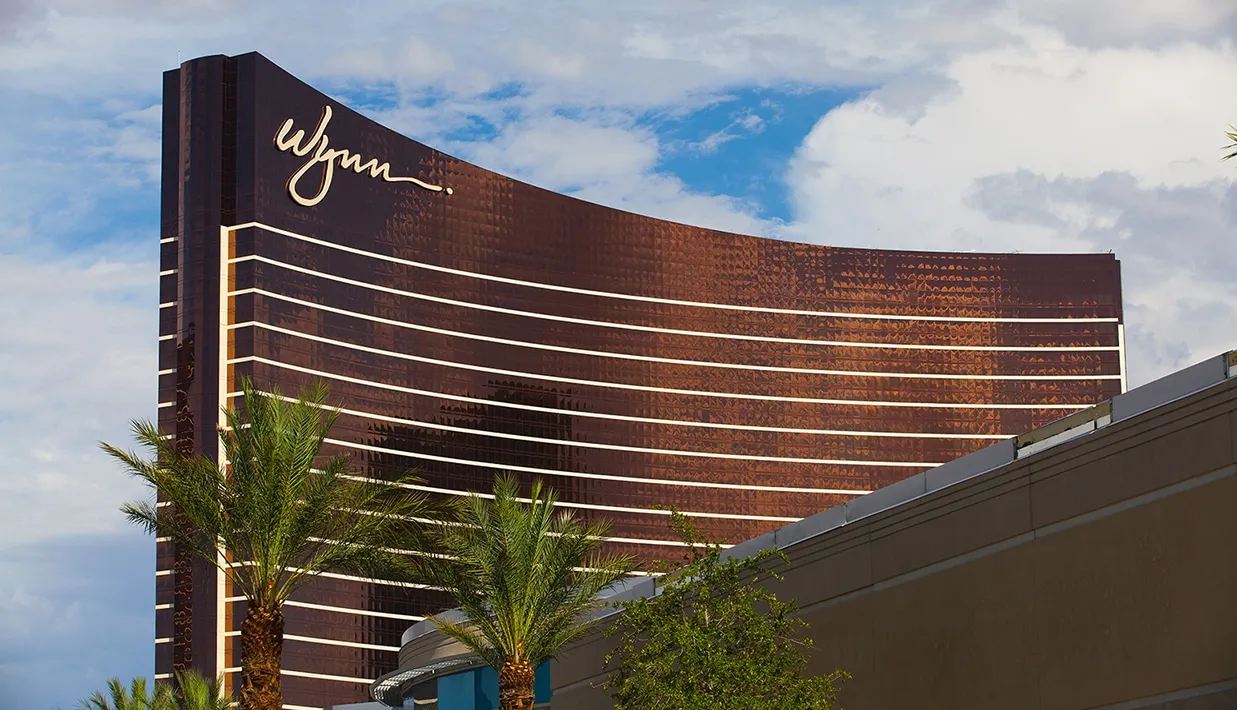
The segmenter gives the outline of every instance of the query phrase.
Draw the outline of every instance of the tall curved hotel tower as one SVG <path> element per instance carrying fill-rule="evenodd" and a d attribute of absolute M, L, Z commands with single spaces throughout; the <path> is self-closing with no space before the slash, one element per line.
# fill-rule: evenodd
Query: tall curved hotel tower
<path fill-rule="evenodd" d="M 613 545 L 649 558 L 678 557 L 659 504 L 675 504 L 718 540 L 734 544 L 1120 393 L 1124 378 L 1119 267 L 1113 256 L 890 252 L 775 241 L 680 225 L 582 202 L 491 173 L 394 133 L 307 86 L 257 54 L 196 59 L 165 75 L 159 360 L 159 425 L 185 449 L 217 457 L 219 409 L 234 405 L 239 377 L 288 391 L 315 379 L 325 380 L 343 412 L 329 446 L 350 453 L 364 473 L 381 479 L 416 467 L 427 491 L 445 497 L 488 488 L 499 470 L 543 479 L 561 492 L 562 506 L 613 520 Z M 287 706 L 315 708 L 365 699 L 369 682 L 395 667 L 401 631 L 448 601 L 426 590 L 340 574 L 316 578 L 287 608 L 284 690 Z M 163 675 L 187 664 L 236 678 L 243 603 L 216 573 L 159 542 L 158 546 L 156 672 Z"/>

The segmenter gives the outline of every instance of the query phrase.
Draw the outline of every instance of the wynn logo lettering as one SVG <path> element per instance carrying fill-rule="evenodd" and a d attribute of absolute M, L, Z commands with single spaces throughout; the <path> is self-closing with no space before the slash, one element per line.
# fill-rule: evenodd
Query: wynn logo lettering
<path fill-rule="evenodd" d="M 280 151 L 289 152 L 299 157 L 309 157 L 306 161 L 287 181 L 287 190 L 292 199 L 302 206 L 314 206 L 321 202 L 331 187 L 335 168 L 351 170 L 357 174 L 368 173 L 369 177 L 392 183 L 408 182 L 430 191 L 444 191 L 449 195 L 453 193 L 452 189 L 428 183 L 413 177 L 390 175 L 390 163 L 380 162 L 375 157 L 363 162 L 362 156 L 345 149 L 333 149 L 329 147 L 329 140 L 326 130 L 332 116 L 331 106 L 325 106 L 311 138 L 306 142 L 305 130 L 297 130 L 289 136 L 295 122 L 290 118 L 284 121 L 274 139 L 275 145 Z M 307 197 L 299 191 L 299 181 L 318 164 L 323 167 L 317 191 Z"/>

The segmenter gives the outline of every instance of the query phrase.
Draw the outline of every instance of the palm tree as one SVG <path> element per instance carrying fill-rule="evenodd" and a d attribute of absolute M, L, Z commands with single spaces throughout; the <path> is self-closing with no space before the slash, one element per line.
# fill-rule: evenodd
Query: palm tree
<path fill-rule="evenodd" d="M 1226 133 L 1227 138 L 1233 142 L 1229 145 L 1224 147 L 1224 150 L 1229 150 L 1233 151 L 1227 154 L 1222 158 L 1225 160 L 1237 158 L 1237 127 L 1231 126 Z"/>
<path fill-rule="evenodd" d="M 406 560 L 390 548 L 418 543 L 422 527 L 414 521 L 427 511 L 427 498 L 402 487 L 413 478 L 396 481 L 394 486 L 349 474 L 347 458 L 320 456 L 321 445 L 339 414 L 325 405 L 328 390 L 321 384 L 303 390 L 297 399 L 259 392 L 246 379 L 242 388 L 247 417 L 235 408 L 225 410 L 226 426 L 219 431 L 226 466 L 200 455 L 183 455 L 149 422 L 133 422 L 135 439 L 153 456 L 148 459 L 103 443 L 102 447 L 132 475 L 144 481 L 171 505 L 160 507 L 153 501 L 129 503 L 121 508 L 130 521 L 217 566 L 249 603 L 241 628 L 242 648 L 240 698 L 241 710 L 280 710 L 282 703 L 280 672 L 284 620 L 281 607 L 291 594 L 318 573 L 338 571 L 373 576 L 407 576 Z"/>
<path fill-rule="evenodd" d="M 131 680 L 129 688 L 125 688 L 119 678 L 113 677 L 107 681 L 107 693 L 98 690 L 77 705 L 79 710 L 149 710 L 166 701 L 168 694 L 168 686 L 156 685 L 150 690 L 145 677 L 136 677 Z"/>
<path fill-rule="evenodd" d="M 175 673 L 175 693 L 168 695 L 170 702 L 166 710 L 229 710 L 231 704 L 230 700 L 223 692 L 223 678 L 221 677 L 214 681 L 209 680 L 195 670 Z M 162 708 L 155 708 L 152 710 L 165 710 Z"/>
<path fill-rule="evenodd" d="M 601 521 L 578 522 L 569 511 L 555 512 L 557 495 L 537 482 L 532 484 L 527 503 L 519 497 L 519 485 L 513 477 L 504 474 L 497 479 L 491 500 L 476 494 L 458 500 L 452 525 L 442 526 L 437 535 L 437 554 L 420 560 L 434 580 L 453 595 L 459 607 L 457 614 L 431 617 L 442 633 L 462 643 L 498 672 L 500 710 L 530 710 L 534 703 L 534 669 L 587 631 L 586 613 L 603 605 L 596 600 L 598 593 L 629 573 L 635 565 L 629 556 L 601 554 L 600 547 L 609 525 Z"/>
<path fill-rule="evenodd" d="M 132 678 L 129 689 L 125 688 L 117 677 L 107 681 L 108 693 L 97 691 L 78 705 L 79 710 L 229 710 L 230 700 L 222 694 L 222 678 L 213 682 L 208 680 L 197 671 L 187 671 L 175 673 L 175 687 L 164 683 L 156 683 L 149 693 L 145 677 Z"/>

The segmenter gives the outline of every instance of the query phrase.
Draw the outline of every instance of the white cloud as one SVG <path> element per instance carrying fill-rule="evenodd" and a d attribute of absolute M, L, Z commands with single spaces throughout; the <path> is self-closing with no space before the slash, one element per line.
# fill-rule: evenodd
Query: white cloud
<path fill-rule="evenodd" d="M 123 501 L 144 495 L 144 491 L 103 457 L 95 444 L 100 439 L 127 444 L 129 418 L 153 418 L 155 410 L 156 271 L 157 263 L 132 252 L 111 255 L 97 253 L 69 259 L 37 260 L 0 254 L 0 283 L 6 284 L 6 292 L 22 296 L 0 300 L 0 323 L 4 324 L 5 338 L 0 357 L 0 453 L 0 539 L 14 545 L 65 536 L 119 531 L 126 525 L 118 509 Z"/>
<path fill-rule="evenodd" d="M 459 152 L 469 160 L 539 186 L 621 209 L 701 226 L 749 234 L 774 235 L 782 228 L 781 223 L 758 218 L 756 206 L 731 197 L 693 193 L 678 177 L 658 172 L 657 165 L 661 151 L 658 138 L 649 130 L 633 126 L 619 116 L 605 115 L 597 120 L 573 119 L 557 116 L 531 118 L 510 126 L 491 142 L 459 145 Z"/>
<path fill-rule="evenodd" d="M 450 54 L 420 37 L 410 37 L 396 53 L 395 72 L 408 83 L 435 82 L 454 69 L 454 62 Z"/>
<path fill-rule="evenodd" d="M 1237 74 L 1237 55 L 1231 43 L 1213 46 L 1186 44 L 1158 48 L 1112 47 L 1093 49 L 1071 44 L 1057 31 L 1022 26 L 1016 45 L 959 54 L 943 68 L 936 89 L 917 97 L 896 84 L 892 102 L 886 88 L 831 112 L 817 124 L 795 158 L 790 176 L 799 222 L 792 229 L 798 237 L 879 247 L 1008 251 L 1115 251 L 1122 260 L 1130 339 L 1132 380 L 1136 384 L 1237 344 L 1237 311 L 1223 304 L 1234 292 L 1230 275 L 1237 267 L 1232 190 L 1233 166 L 1219 162 L 1223 125 L 1237 115 L 1237 93 L 1216 90 Z M 1205 337 L 1180 323 L 1185 315 L 1209 315 L 1216 326 Z"/>
<path fill-rule="evenodd" d="M 1019 5 L 1028 19 L 1057 26 L 1073 42 L 1089 46 L 1116 44 L 1154 45 L 1183 40 L 1213 39 L 1237 36 L 1237 6 L 1229 0 L 1181 0 L 1169 3 L 1159 0 L 1088 0 L 1084 3 L 1073 0 L 1025 0 Z"/>
<path fill-rule="evenodd" d="M 468 146 L 470 160 L 554 189 L 571 189 L 624 176 L 645 174 L 653 168 L 659 156 L 658 140 L 652 133 L 620 125 L 580 121 L 553 115 L 529 119 L 509 127 L 491 142 Z"/>
<path fill-rule="evenodd" d="M 750 109 L 745 109 L 736 115 L 732 116 L 732 121 L 726 126 L 709 134 L 703 139 L 688 146 L 690 150 L 705 154 L 714 153 L 723 145 L 746 135 L 758 134 L 765 130 L 765 120 Z"/>

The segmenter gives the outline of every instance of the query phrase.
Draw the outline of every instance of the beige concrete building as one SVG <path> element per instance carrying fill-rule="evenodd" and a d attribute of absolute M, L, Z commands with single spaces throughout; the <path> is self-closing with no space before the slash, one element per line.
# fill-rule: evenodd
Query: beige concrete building
<path fill-rule="evenodd" d="M 729 554 L 744 555 L 769 546 L 781 547 L 792 560 L 778 596 L 797 599 L 815 642 L 813 669 L 822 673 L 839 667 L 854 675 L 842 692 L 846 710 L 1135 710 L 1217 710 L 1237 707 L 1237 383 L 1237 354 L 1228 353 L 1136 389 L 1049 426 L 1006 441 L 735 547 Z M 406 633 L 399 671 L 373 685 L 374 696 L 393 704 L 476 662 L 424 625 Z M 551 710 L 597 710 L 613 706 L 597 687 L 608 642 L 597 632 L 550 665 Z M 648 594 L 652 583 L 645 580 L 618 596 Z"/>

